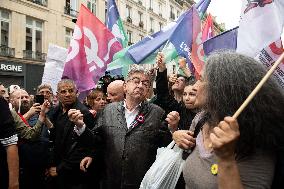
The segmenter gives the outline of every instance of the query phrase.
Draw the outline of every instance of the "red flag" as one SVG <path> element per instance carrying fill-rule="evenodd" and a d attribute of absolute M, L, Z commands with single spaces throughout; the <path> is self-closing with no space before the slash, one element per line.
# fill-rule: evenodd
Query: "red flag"
<path fill-rule="evenodd" d="M 68 51 L 67 59 L 64 67 L 64 71 L 62 77 L 66 77 L 70 79 L 74 80 L 80 93 L 90 90 L 94 88 L 96 83 L 99 79 L 105 72 L 107 67 L 107 64 L 111 62 L 114 54 L 118 51 L 122 49 L 121 44 L 117 41 L 115 37 L 99 19 L 95 16 L 82 4 L 81 6 L 79 14 L 74 30 L 73 37 L 70 44 Z"/>
<path fill-rule="evenodd" d="M 192 43 L 192 49 L 191 56 L 192 62 L 194 66 L 196 74 L 195 72 L 195 74 L 198 79 L 201 73 L 204 63 L 204 55 L 202 39 L 201 23 L 200 19 L 198 15 L 193 15 L 193 33 L 192 38 L 193 36 Z"/>
<path fill-rule="evenodd" d="M 213 29 L 214 29 L 212 17 L 210 13 L 209 13 L 205 22 L 202 33 L 202 42 L 203 42 L 213 37 L 214 37 L 214 33 Z"/>

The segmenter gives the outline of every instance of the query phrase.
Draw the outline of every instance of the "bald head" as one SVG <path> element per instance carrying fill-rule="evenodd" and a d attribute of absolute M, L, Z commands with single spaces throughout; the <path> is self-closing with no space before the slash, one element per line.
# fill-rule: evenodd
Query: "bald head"
<path fill-rule="evenodd" d="M 107 90 L 107 96 L 108 94 L 107 99 L 111 102 L 118 102 L 123 100 L 124 98 L 124 91 L 123 87 L 124 81 L 120 80 L 116 80 L 112 82 L 108 85 Z"/>
<path fill-rule="evenodd" d="M 21 101 L 21 109 L 23 110 L 22 115 L 24 112 L 25 114 L 28 109 L 29 111 L 30 105 L 30 98 L 29 94 L 24 90 L 22 89 L 18 89 L 16 90 L 12 93 L 11 93 L 10 97 L 10 101 L 13 107 L 16 111 L 18 111 L 20 106 L 20 102 L 18 101 Z"/>

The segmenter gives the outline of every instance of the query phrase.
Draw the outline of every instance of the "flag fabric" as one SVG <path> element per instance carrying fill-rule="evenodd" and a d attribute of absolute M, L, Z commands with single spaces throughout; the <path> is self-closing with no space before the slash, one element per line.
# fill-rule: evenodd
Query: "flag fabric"
<path fill-rule="evenodd" d="M 158 51 L 163 51 L 168 60 L 171 61 L 170 58 L 175 59 L 179 56 L 186 57 L 190 67 L 193 72 L 193 66 L 189 59 L 192 43 L 192 34 L 193 26 L 192 28 L 193 17 L 191 17 L 199 14 L 196 14 L 196 9 L 192 7 L 192 8 L 182 14 L 176 21 L 169 24 L 160 31 L 146 37 L 142 40 L 135 44 L 131 46 L 126 50 L 124 49 L 121 54 L 119 51 L 120 56 L 116 56 L 113 62 L 109 65 L 108 69 L 116 68 L 120 66 L 119 63 L 126 64 L 150 64 L 155 63 L 155 57 Z M 206 0 L 201 0 L 200 5 L 204 3 L 209 5 L 210 1 Z M 206 11 L 203 7 L 201 11 Z M 194 10 L 194 14 L 192 13 Z M 204 6 L 205 7 L 209 6 Z"/>
<path fill-rule="evenodd" d="M 273 65 L 273 64 L 280 56 L 284 51 L 281 39 L 277 40 L 277 41 L 272 43 L 268 46 L 260 51 L 260 53 L 254 58 L 257 60 L 261 63 L 268 69 L 270 69 Z M 276 69 L 273 74 L 275 78 L 283 89 L 284 89 L 284 60 Z"/>
<path fill-rule="evenodd" d="M 202 69 L 204 65 L 204 53 L 202 40 L 201 21 L 196 11 L 194 15 L 193 16 L 193 37 L 192 35 L 193 41 L 192 45 L 191 58 L 195 69 L 194 71 L 196 72 L 191 72 L 195 74 L 196 78 L 199 78 Z"/>
<path fill-rule="evenodd" d="M 80 10 L 78 17 L 74 30 L 73 36 L 68 51 L 67 59 L 65 64 L 63 73 L 62 78 L 68 78 L 74 80 L 78 89 L 81 94 L 86 94 L 86 91 L 93 89 L 101 76 L 105 73 L 108 63 L 111 62 L 114 54 L 115 53 L 122 49 L 121 44 L 117 41 L 115 37 L 105 26 L 101 21 L 97 18 L 82 4 Z"/>
<path fill-rule="evenodd" d="M 278 40 L 282 32 L 283 27 L 284 23 L 284 0 L 241 0 L 243 1 L 241 14 L 241 18 L 239 26 L 238 35 L 238 42 L 237 52 L 253 57 L 254 57 L 264 48 L 268 46 L 272 43 Z"/>
<path fill-rule="evenodd" d="M 107 5 L 107 27 L 113 34 L 122 45 L 124 49 L 127 45 L 128 41 L 127 36 L 123 27 L 122 21 L 119 14 L 117 6 L 115 0 L 108 0 Z"/>
<path fill-rule="evenodd" d="M 191 49 L 193 38 L 193 18 L 198 19 L 199 19 L 199 17 L 195 7 L 192 7 L 191 9 L 187 11 L 187 12 L 182 20 L 175 29 L 175 30 L 169 39 L 169 40 L 174 46 L 179 56 L 185 57 L 187 59 L 188 65 L 191 71 L 194 72 L 194 67 L 191 62 L 190 59 Z"/>
<path fill-rule="evenodd" d="M 203 17 L 205 14 L 208 7 L 211 2 L 211 0 L 200 0 L 195 6 L 197 10 L 199 13 L 200 18 L 204 18 Z"/>
<path fill-rule="evenodd" d="M 170 37 L 174 32 L 177 27 L 183 19 L 188 11 L 187 11 L 180 16 L 177 21 L 169 23 L 166 27 L 162 28 L 162 30 L 153 34 L 153 35 L 145 37 L 144 39 L 135 44 L 130 47 L 126 54 L 130 58 L 131 58 L 134 63 L 137 64 L 141 63 L 144 60 L 151 54 L 153 53 L 163 45 L 167 42 Z"/>
<path fill-rule="evenodd" d="M 205 23 L 203 27 L 202 34 L 202 42 L 203 42 L 213 37 L 214 37 L 214 29 L 213 20 L 211 14 L 209 13 L 206 19 Z"/>
<path fill-rule="evenodd" d="M 222 33 L 204 42 L 203 45 L 204 52 L 206 56 L 209 56 L 212 52 L 220 50 L 231 50 L 235 51 L 237 47 L 238 28 L 238 27 L 232 29 Z"/>

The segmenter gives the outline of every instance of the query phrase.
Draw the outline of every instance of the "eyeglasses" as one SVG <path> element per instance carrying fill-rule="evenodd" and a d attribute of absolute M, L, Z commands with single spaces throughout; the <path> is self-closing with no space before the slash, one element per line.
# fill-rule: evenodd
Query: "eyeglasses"
<path fill-rule="evenodd" d="M 39 94 L 41 95 L 45 95 L 43 94 L 47 95 L 51 95 L 51 92 L 49 91 L 40 91 Z"/>
<path fill-rule="evenodd" d="M 129 81 L 130 81 L 137 85 L 137 87 L 140 83 L 141 82 L 144 87 L 148 88 L 150 85 L 150 81 L 149 80 L 145 80 L 141 81 L 141 79 L 137 77 L 135 77 L 128 80 Z"/>
<path fill-rule="evenodd" d="M 76 92 L 74 89 L 65 89 L 67 90 L 62 90 L 58 92 L 63 95 L 68 94 L 66 93 L 72 94 Z"/>

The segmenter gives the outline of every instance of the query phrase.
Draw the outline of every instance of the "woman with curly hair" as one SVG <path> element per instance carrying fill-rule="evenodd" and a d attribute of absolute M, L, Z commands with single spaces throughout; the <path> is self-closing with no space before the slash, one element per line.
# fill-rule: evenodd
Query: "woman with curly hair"
<path fill-rule="evenodd" d="M 194 130 L 196 123 L 206 115 L 207 118 L 195 140 L 192 135 L 186 148 L 195 147 L 186 160 L 183 172 L 186 184 L 186 188 L 228 188 L 232 189 L 237 188 L 270 188 L 274 177 L 280 175 L 274 175 L 276 166 L 276 156 L 283 149 L 284 139 L 284 95 L 283 91 L 273 77 L 269 79 L 258 93 L 237 119 L 231 117 L 252 91 L 259 82 L 264 76 L 266 72 L 265 68 L 258 62 L 253 59 L 246 56 L 231 52 L 219 52 L 210 56 L 207 61 L 200 79 L 194 86 L 197 91 L 195 105 L 203 108 L 203 112 L 197 115 L 193 121 L 190 129 Z M 175 139 L 175 132 L 173 137 L 178 145 L 182 147 L 181 142 Z"/>

